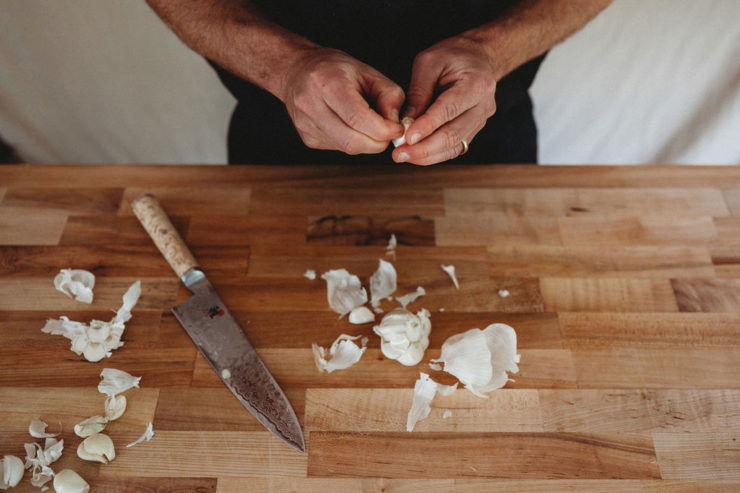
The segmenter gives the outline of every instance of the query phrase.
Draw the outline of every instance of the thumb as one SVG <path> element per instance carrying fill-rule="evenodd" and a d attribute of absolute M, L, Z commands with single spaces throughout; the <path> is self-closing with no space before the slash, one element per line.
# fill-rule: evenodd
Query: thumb
<path fill-rule="evenodd" d="M 439 70 L 424 61 L 417 56 L 412 68 L 412 74 L 407 96 L 406 108 L 403 115 L 415 119 L 424 114 L 432 102 L 436 85 L 440 75 Z"/>

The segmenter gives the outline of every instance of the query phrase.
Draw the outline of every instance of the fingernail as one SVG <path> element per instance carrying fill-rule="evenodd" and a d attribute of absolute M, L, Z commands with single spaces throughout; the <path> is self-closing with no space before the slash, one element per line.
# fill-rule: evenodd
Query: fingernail
<path fill-rule="evenodd" d="M 399 119 L 399 114 L 398 110 L 394 109 L 390 112 L 391 121 L 392 120 L 398 123 Z"/>
<path fill-rule="evenodd" d="M 416 144 L 420 139 L 421 138 L 421 134 L 419 133 L 413 133 L 409 139 L 409 143 L 412 145 Z"/>
<path fill-rule="evenodd" d="M 409 159 L 409 155 L 407 153 L 403 152 L 402 152 L 398 155 L 398 159 L 397 162 L 405 162 Z"/>

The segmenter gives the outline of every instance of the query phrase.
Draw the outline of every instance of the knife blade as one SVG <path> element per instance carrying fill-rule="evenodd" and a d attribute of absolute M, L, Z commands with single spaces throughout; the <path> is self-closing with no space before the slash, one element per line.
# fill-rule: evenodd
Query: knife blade
<path fill-rule="evenodd" d="M 291 404 L 227 307 L 208 280 L 154 196 L 146 193 L 136 198 L 131 204 L 134 213 L 170 265 L 194 296 L 171 309 L 173 313 L 213 369 L 232 393 L 242 404 L 263 426 L 300 452 L 305 452 L 305 442 L 300 423 Z"/>

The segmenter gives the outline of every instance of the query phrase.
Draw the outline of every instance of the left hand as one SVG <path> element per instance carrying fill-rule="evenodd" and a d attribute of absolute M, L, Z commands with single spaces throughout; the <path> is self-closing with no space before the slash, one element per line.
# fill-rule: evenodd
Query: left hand
<path fill-rule="evenodd" d="M 466 36 L 458 36 L 444 40 L 418 54 L 413 62 L 411 82 L 407 95 L 407 107 L 405 115 L 416 119 L 406 132 L 407 143 L 395 149 L 392 155 L 395 162 L 407 162 L 419 165 L 431 165 L 455 158 L 463 152 L 463 139 L 470 143 L 475 135 L 481 130 L 495 111 L 495 96 L 496 83 L 493 64 L 480 43 Z M 435 93 L 440 95 L 434 99 Z"/>

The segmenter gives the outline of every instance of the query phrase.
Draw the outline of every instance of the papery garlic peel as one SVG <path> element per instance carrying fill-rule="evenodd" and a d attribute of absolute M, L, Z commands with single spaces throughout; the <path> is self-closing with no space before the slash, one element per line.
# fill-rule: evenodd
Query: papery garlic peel
<path fill-rule="evenodd" d="M 324 371 L 330 373 L 336 370 L 340 370 L 348 368 L 358 362 L 366 350 L 367 338 L 362 338 L 362 347 L 357 346 L 353 341 L 361 338 L 363 336 L 350 336 L 346 334 L 341 334 L 332 344 L 328 351 L 324 348 L 316 344 L 312 344 L 312 349 L 316 366 L 320 372 Z"/>

